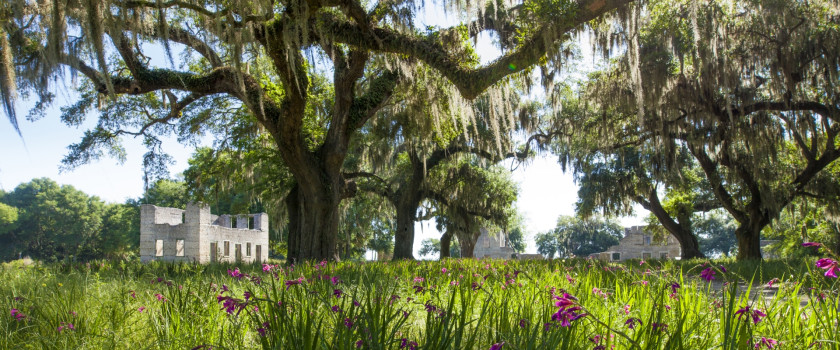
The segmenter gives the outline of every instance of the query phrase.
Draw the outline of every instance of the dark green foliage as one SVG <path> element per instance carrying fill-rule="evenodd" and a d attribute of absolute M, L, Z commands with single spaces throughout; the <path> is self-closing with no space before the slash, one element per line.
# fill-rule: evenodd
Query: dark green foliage
<path fill-rule="evenodd" d="M 593 217 L 585 219 L 569 216 L 561 216 L 557 222 L 557 226 L 548 232 L 538 234 L 535 239 L 538 252 L 550 258 L 556 255 L 563 258 L 576 257 L 586 257 L 590 254 L 605 251 L 611 246 L 618 244 L 619 240 L 623 235 L 623 229 L 617 222 L 599 217 Z"/>
<path fill-rule="evenodd" d="M 145 192 L 139 200 L 139 204 L 151 204 L 162 207 L 185 208 L 187 203 L 189 202 L 186 184 L 184 181 L 180 181 L 168 179 L 160 179 L 152 184 Z"/>
<path fill-rule="evenodd" d="M 48 178 L 41 178 L 20 185 L 2 199 L 6 204 L 18 208 L 20 212 L 16 228 L 1 236 L 4 246 L 15 247 L 6 251 L 3 260 L 17 258 L 17 253 L 45 260 L 58 260 L 89 254 L 90 250 L 95 250 L 96 240 L 102 229 L 102 219 L 106 206 L 98 197 L 92 197 L 68 185 L 60 186 Z"/>
<path fill-rule="evenodd" d="M 728 257 L 735 253 L 737 246 L 737 239 L 734 233 L 737 223 L 724 211 L 717 210 L 706 214 L 700 215 L 696 215 L 694 221 L 694 231 L 698 237 L 701 249 L 703 253 L 710 257 L 715 257 L 721 255 Z"/>
<path fill-rule="evenodd" d="M 430 238 L 422 241 L 421 244 L 421 248 L 418 252 L 419 256 L 424 257 L 435 257 L 437 254 L 439 257 L 441 246 L 440 239 Z M 460 245 L 458 244 L 457 237 L 453 237 L 452 244 L 450 247 L 450 254 L 452 258 L 457 258 L 461 257 Z"/>

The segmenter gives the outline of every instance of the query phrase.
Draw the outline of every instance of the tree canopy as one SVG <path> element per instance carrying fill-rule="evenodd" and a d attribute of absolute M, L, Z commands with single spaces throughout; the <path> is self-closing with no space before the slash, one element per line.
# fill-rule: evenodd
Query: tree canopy
<path fill-rule="evenodd" d="M 688 1 L 648 1 L 644 9 L 636 7 L 637 25 L 627 32 L 627 52 L 613 61 L 609 68 L 593 75 L 585 87 L 584 98 L 600 123 L 598 145 L 606 148 L 622 145 L 641 146 L 656 151 L 664 166 L 653 170 L 665 172 L 674 171 L 679 148 L 687 148 L 700 166 L 717 201 L 738 223 L 735 233 L 739 241 L 738 259 L 761 258 L 760 234 L 794 199 L 804 196 L 836 196 L 838 188 L 822 171 L 838 158 L 838 97 L 836 88 L 838 73 L 838 28 L 835 24 L 840 8 L 832 1 L 802 1 L 786 0 L 738 2 L 719 0 L 702 2 Z"/>
<path fill-rule="evenodd" d="M 336 259 L 340 201 L 353 195 L 354 182 L 341 174 L 352 137 L 390 101 L 400 85 L 410 85 L 429 70 L 443 77 L 446 107 L 416 117 L 437 120 L 455 117 L 473 118 L 466 102 L 490 91 L 501 81 L 511 76 L 526 77 L 539 65 L 545 86 L 551 85 L 564 57 L 561 45 L 584 24 L 631 1 L 627 0 L 539 0 L 520 3 L 496 2 L 454 2 L 447 8 L 463 22 L 448 28 L 419 28 L 416 21 L 420 3 L 385 1 L 369 4 L 359 1 L 280 1 L 262 0 L 158 2 L 126 0 L 69 2 L 21 0 L 0 4 L 0 58 L 0 92 L 8 119 L 17 127 L 14 103 L 19 95 L 38 100 L 30 115 L 37 118 L 53 100 L 56 82 L 68 72 L 72 80 L 81 77 L 79 102 L 64 109 L 63 121 L 77 126 L 91 110 L 99 110 L 99 122 L 78 144 L 72 145 L 64 164 L 73 167 L 108 153 L 119 157 L 124 153 L 118 141 L 123 136 L 141 137 L 150 149 L 143 160 L 148 172 L 154 174 L 170 161 L 160 150 L 159 134 L 173 133 L 188 142 L 204 132 L 227 131 L 245 114 L 267 133 L 294 182 L 287 198 L 289 259 Z M 475 61 L 470 42 L 482 32 L 494 32 L 503 56 L 482 66 Z M 169 66 L 152 65 L 147 55 L 151 47 L 161 47 Z M 437 100 L 433 88 L 402 98 Z M 446 115 L 442 111 L 466 111 Z"/>

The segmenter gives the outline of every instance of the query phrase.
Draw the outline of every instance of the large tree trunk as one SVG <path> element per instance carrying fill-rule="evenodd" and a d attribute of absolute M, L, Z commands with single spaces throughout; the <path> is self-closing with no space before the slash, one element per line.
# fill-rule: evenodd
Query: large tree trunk
<path fill-rule="evenodd" d="M 689 231 L 687 232 L 681 230 L 676 232 L 671 232 L 672 235 L 677 239 L 680 244 L 681 248 L 681 259 L 684 260 L 696 258 L 705 258 L 706 256 L 702 252 L 699 247 L 699 243 L 695 235 Z"/>
<path fill-rule="evenodd" d="M 413 247 L 415 236 L 415 225 L 418 208 L 420 204 L 419 196 L 412 194 L 403 194 L 413 198 L 401 198 L 396 207 L 397 211 L 395 239 L 393 260 L 414 259 L 413 252 Z M 411 188 L 407 188 L 408 192 L 413 192 L 417 193 L 417 189 Z"/>
<path fill-rule="evenodd" d="M 397 196 L 395 205 L 397 212 L 397 230 L 395 233 L 395 243 L 393 260 L 409 259 L 414 260 L 413 247 L 415 235 L 415 230 L 414 230 L 418 208 L 424 196 L 423 184 L 426 174 L 426 162 L 418 158 L 416 154 L 412 151 L 409 155 L 412 173 L 407 182 L 401 184 L 396 196 Z M 435 166 L 439 160 L 436 160 L 434 164 Z"/>
<path fill-rule="evenodd" d="M 459 242 L 461 250 L 461 258 L 474 258 L 474 251 L 476 240 L 476 235 L 466 230 L 463 235 L 459 235 Z"/>
<path fill-rule="evenodd" d="M 452 234 L 450 230 L 448 230 L 441 236 L 440 243 L 440 260 L 451 257 L 451 244 Z"/>
<path fill-rule="evenodd" d="M 325 186 L 302 186 L 298 183 L 289 194 L 287 201 L 289 220 L 288 262 L 296 263 L 308 260 L 339 260 L 336 248 L 339 218 L 339 203 L 341 199 L 340 188 L 331 189 Z"/>
<path fill-rule="evenodd" d="M 667 211 L 662 206 L 655 189 L 649 191 L 647 201 L 637 200 L 642 206 L 651 211 L 658 220 L 668 232 L 676 238 L 681 247 L 681 259 L 705 258 L 705 256 L 700 250 L 698 241 L 691 228 L 691 213 L 682 213 L 679 217 L 679 222 L 675 221 Z"/>
<path fill-rule="evenodd" d="M 737 260 L 753 260 L 755 259 L 762 260 L 762 255 L 760 247 L 760 234 L 761 230 L 764 226 L 760 226 L 751 222 L 741 224 L 736 228 L 735 233 L 738 240 L 738 253 L 736 257 Z"/>

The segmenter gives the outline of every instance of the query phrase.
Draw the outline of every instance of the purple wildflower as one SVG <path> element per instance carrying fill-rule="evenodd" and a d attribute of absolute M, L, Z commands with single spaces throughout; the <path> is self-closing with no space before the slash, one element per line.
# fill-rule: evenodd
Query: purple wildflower
<path fill-rule="evenodd" d="M 653 331 L 663 331 L 667 330 L 668 326 L 668 325 L 664 323 L 660 323 L 654 322 L 653 324 L 652 322 L 652 327 Z"/>
<path fill-rule="evenodd" d="M 261 327 L 262 328 L 258 328 L 257 331 L 259 333 L 261 337 L 265 337 L 266 335 L 266 329 Z"/>
<path fill-rule="evenodd" d="M 505 343 L 504 341 L 502 342 L 491 345 L 492 346 L 488 349 L 491 350 L 501 350 Z"/>
<path fill-rule="evenodd" d="M 59 327 L 57 329 L 59 333 L 62 333 L 62 331 L 67 330 L 75 330 L 74 324 L 70 323 L 61 322 Z"/>
<path fill-rule="evenodd" d="M 362 341 L 364 340 L 358 340 L 355 344 L 356 348 L 361 348 L 364 342 Z"/>
<path fill-rule="evenodd" d="M 21 321 L 25 319 L 26 319 L 26 315 L 21 312 L 17 309 L 13 308 L 10 313 L 16 320 L 17 321 Z"/>
<path fill-rule="evenodd" d="M 814 247 L 818 248 L 823 244 L 816 242 L 806 242 L 801 245 L 804 247 Z"/>
<path fill-rule="evenodd" d="M 245 276 L 238 270 L 240 269 L 236 268 L 233 270 L 228 269 L 228 273 L 230 276 L 235 278 L 239 280 Z"/>
<path fill-rule="evenodd" d="M 418 346 L 417 342 L 415 341 L 409 341 L 405 338 L 402 338 L 401 341 L 400 345 L 400 349 L 408 347 L 409 349 L 410 350 L 416 350 Z"/>
<path fill-rule="evenodd" d="M 339 313 L 341 312 L 341 308 L 337 305 L 333 305 L 331 308 L 332 312 L 336 312 Z"/>
<path fill-rule="evenodd" d="M 637 318 L 631 318 L 633 317 L 629 318 L 625 321 L 625 325 L 630 329 L 634 329 L 637 323 L 640 324 L 642 323 L 641 319 Z"/>
<path fill-rule="evenodd" d="M 528 326 L 529 322 L 528 320 L 524 319 L 520 319 L 519 324 L 520 328 L 526 328 Z"/>
<path fill-rule="evenodd" d="M 286 280 L 285 283 L 287 290 L 292 286 L 294 285 L 298 285 L 304 282 L 304 277 L 300 277 L 299 279 L 295 280 Z"/>
<path fill-rule="evenodd" d="M 351 329 L 352 328 L 354 324 L 350 318 L 345 318 L 344 321 L 344 325 L 349 329 Z"/>
<path fill-rule="evenodd" d="M 721 272 L 726 273 L 727 271 L 727 270 L 723 265 L 719 265 Z"/>
<path fill-rule="evenodd" d="M 552 315 L 552 320 L 559 322 L 561 327 L 569 327 L 572 322 L 587 315 L 588 314 L 579 314 L 578 311 L 583 310 L 579 307 L 575 306 L 570 308 L 563 308 L 559 309 L 556 313 Z"/>
<path fill-rule="evenodd" d="M 775 340 L 770 338 L 762 337 L 761 337 L 759 341 L 755 343 L 754 348 L 755 349 L 760 349 L 761 347 L 765 347 L 768 349 L 774 349 L 775 346 L 778 345 L 778 341 Z"/>
<path fill-rule="evenodd" d="M 701 277 L 702 278 L 708 282 L 714 280 L 715 271 L 710 267 L 703 270 L 700 275 Z"/>
<path fill-rule="evenodd" d="M 824 276 L 830 277 L 837 278 L 837 272 L 840 272 L 840 264 L 834 260 L 826 258 L 821 258 L 816 263 L 816 267 L 826 270 Z"/>
<path fill-rule="evenodd" d="M 139 313 L 145 312 L 144 311 L 146 308 L 142 306 L 137 309 Z"/>
<path fill-rule="evenodd" d="M 745 306 L 734 313 L 738 316 L 739 321 L 743 316 L 747 316 L 752 318 L 753 323 L 756 324 L 762 321 L 762 318 L 766 317 L 767 315 L 761 311 L 756 309 L 753 309 L 749 306 Z"/>
<path fill-rule="evenodd" d="M 334 289 L 333 294 L 334 297 L 337 298 L 341 298 L 343 294 L 343 291 L 340 289 Z"/>

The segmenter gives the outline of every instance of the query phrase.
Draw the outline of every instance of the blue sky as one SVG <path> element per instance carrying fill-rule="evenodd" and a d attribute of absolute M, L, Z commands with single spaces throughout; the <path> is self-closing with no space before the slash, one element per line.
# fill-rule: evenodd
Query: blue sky
<path fill-rule="evenodd" d="M 23 138 L 19 137 L 3 113 L 0 125 L 0 189 L 11 191 L 19 184 L 40 177 L 48 177 L 61 184 L 68 184 L 110 202 L 122 202 L 129 198 L 139 197 L 143 192 L 142 155 L 146 152 L 139 139 L 127 138 L 123 141 L 127 152 L 126 161 L 121 164 L 115 159 L 105 156 L 99 160 L 66 172 L 60 172 L 60 162 L 67 151 L 67 146 L 79 141 L 85 131 L 96 124 L 96 115 L 89 116 L 85 123 L 79 127 L 69 127 L 60 122 L 60 108 L 74 101 L 72 91 L 56 91 L 57 101 L 44 118 L 36 121 L 24 120 L 31 103 L 24 101 L 18 103 L 18 117 Z M 573 182 L 571 174 L 564 174 L 554 156 L 548 155 L 533 160 L 526 166 L 520 166 L 513 173 L 513 179 L 519 183 L 520 193 L 517 206 L 526 218 L 526 229 L 529 234 L 527 252 L 535 252 L 533 235 L 553 228 L 559 215 L 574 215 L 577 187 Z M 170 169 L 172 175 L 182 173 L 194 148 L 179 145 L 175 139 L 167 139 L 162 148 L 176 160 Z M 415 252 L 419 251 L 420 243 L 424 238 L 439 238 L 440 233 L 435 230 L 433 222 L 417 223 Z M 490 37 L 484 36 L 478 41 L 477 50 L 484 63 L 499 56 L 499 51 L 494 49 Z M 439 12 L 427 12 L 423 16 L 427 25 L 446 25 L 454 20 Z M 621 223 L 626 226 L 643 224 L 644 210 L 636 217 L 621 218 Z M 155 57 L 163 63 L 163 57 Z"/>

